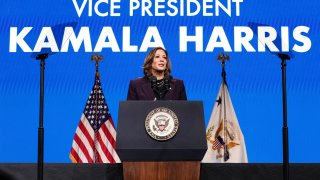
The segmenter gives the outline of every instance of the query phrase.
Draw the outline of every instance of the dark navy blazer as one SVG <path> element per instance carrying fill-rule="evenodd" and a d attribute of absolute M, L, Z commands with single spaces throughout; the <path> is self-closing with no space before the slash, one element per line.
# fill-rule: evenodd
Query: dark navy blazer
<path fill-rule="evenodd" d="M 133 80 L 130 81 L 128 93 L 127 98 L 127 100 L 157 100 L 152 88 L 150 80 L 145 76 L 137 79 Z M 187 100 L 187 98 L 185 88 L 183 81 L 178 79 L 172 78 L 170 82 L 170 88 L 163 98 L 163 100 Z"/>

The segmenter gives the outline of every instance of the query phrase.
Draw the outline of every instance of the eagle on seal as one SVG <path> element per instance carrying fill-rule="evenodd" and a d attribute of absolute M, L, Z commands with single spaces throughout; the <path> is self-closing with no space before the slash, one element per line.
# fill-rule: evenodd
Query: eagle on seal
<path fill-rule="evenodd" d="M 158 118 L 158 120 L 155 118 L 154 120 L 155 124 L 159 131 L 162 131 L 160 132 L 164 131 L 169 124 L 169 118 Z"/>

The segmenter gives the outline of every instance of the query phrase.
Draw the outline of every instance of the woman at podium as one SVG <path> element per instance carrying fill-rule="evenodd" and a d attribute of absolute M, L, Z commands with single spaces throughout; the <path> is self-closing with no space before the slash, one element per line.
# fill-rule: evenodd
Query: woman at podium
<path fill-rule="evenodd" d="M 149 52 L 144 61 L 143 68 L 144 77 L 141 77 L 130 81 L 129 88 L 127 96 L 127 100 L 183 100 L 187 100 L 185 88 L 183 81 L 178 79 L 174 78 L 170 75 L 172 66 L 169 57 L 168 52 L 164 48 L 160 47 L 156 47 Z"/>

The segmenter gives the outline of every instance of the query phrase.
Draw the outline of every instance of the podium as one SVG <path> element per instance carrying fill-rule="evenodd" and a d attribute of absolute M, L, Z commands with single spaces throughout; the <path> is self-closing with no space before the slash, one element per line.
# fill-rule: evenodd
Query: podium
<path fill-rule="evenodd" d="M 200 163 L 207 149 L 206 135 L 205 132 L 203 106 L 201 101 L 124 101 L 120 102 L 117 135 L 116 148 L 119 156 L 123 164 L 124 179 L 174 179 L 199 179 L 200 173 Z M 150 114 L 160 108 L 165 108 L 170 110 L 176 115 L 178 122 L 178 127 L 175 135 L 167 140 L 162 139 L 158 140 L 151 136 L 148 130 L 146 120 L 154 121 L 154 119 L 150 118 Z"/>

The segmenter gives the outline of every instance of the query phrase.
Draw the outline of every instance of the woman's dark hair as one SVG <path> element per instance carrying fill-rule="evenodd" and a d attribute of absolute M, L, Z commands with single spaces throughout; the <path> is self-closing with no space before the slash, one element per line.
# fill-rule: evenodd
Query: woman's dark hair
<path fill-rule="evenodd" d="M 145 76 L 150 77 L 152 76 L 152 66 L 153 60 L 155 56 L 157 50 L 163 50 L 165 52 L 166 56 L 167 63 L 166 68 L 164 72 L 164 76 L 166 76 L 170 75 L 172 67 L 171 62 L 169 58 L 168 53 L 164 48 L 160 47 L 155 47 L 157 48 L 152 49 L 146 57 L 144 61 L 143 67 L 143 72 Z"/>

